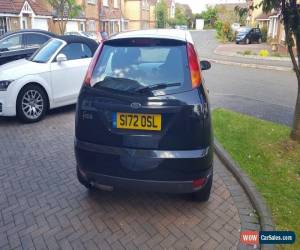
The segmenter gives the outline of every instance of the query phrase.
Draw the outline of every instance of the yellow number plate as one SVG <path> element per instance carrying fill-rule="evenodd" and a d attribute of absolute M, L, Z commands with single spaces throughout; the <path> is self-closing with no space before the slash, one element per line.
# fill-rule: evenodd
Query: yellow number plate
<path fill-rule="evenodd" d="M 161 131 L 161 115 L 159 114 L 141 114 L 125 113 L 121 113 L 119 112 L 116 114 L 115 127 L 122 129 L 144 130 Z"/>

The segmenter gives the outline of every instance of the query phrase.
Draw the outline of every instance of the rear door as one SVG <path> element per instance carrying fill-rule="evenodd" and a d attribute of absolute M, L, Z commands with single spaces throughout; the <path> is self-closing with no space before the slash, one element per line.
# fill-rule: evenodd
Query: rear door
<path fill-rule="evenodd" d="M 256 28 L 255 30 L 256 36 L 256 40 L 258 43 L 261 38 L 261 32 L 259 28 Z"/>
<path fill-rule="evenodd" d="M 94 71 L 90 87 L 84 87 L 79 98 L 76 136 L 80 140 L 101 145 L 144 149 L 175 150 L 182 150 L 200 148 L 206 137 L 200 135 L 203 131 L 202 109 L 200 103 L 206 101 L 200 97 L 199 92 L 204 88 L 192 90 L 186 47 L 186 43 L 181 41 L 164 39 L 125 39 L 123 40 L 112 40 L 105 42 L 100 58 L 97 63 Z"/>

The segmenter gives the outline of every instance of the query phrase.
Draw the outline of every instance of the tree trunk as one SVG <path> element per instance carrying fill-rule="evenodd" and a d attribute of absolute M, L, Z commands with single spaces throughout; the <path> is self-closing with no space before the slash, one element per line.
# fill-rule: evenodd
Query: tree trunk
<path fill-rule="evenodd" d="M 295 140 L 300 142 L 300 68 L 298 64 L 300 61 L 297 64 L 297 60 L 298 58 L 299 61 L 300 50 L 300 32 L 296 32 L 292 34 L 289 29 L 289 18 L 288 13 L 286 7 L 286 0 L 281 0 L 282 6 L 283 18 L 286 37 L 288 48 L 289 53 L 293 64 L 294 70 L 296 74 L 298 83 L 297 95 L 297 99 L 295 108 L 294 119 L 292 130 L 290 136 L 292 140 Z M 297 50 L 298 55 L 297 55 L 297 59 L 294 53 L 293 49 L 292 40 L 293 39 L 292 35 L 295 35 Z"/>
<path fill-rule="evenodd" d="M 298 92 L 296 105 L 295 110 L 293 126 L 291 134 L 291 137 L 292 139 L 300 142 L 300 95 L 299 86 L 298 88 Z M 300 79 L 298 79 L 298 87 L 300 84 Z"/>
<path fill-rule="evenodd" d="M 295 109 L 294 120 L 292 129 L 291 136 L 292 139 L 300 142 L 300 77 L 298 73 L 297 76 L 298 84 L 297 99 Z M 298 62 L 298 69 L 300 69 L 300 32 L 297 32 L 295 35 L 297 50 L 298 56 L 297 54 Z"/>

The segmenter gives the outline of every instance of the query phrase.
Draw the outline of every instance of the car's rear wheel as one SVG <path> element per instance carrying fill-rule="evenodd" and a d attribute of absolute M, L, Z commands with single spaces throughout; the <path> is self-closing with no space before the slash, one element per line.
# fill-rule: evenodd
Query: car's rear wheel
<path fill-rule="evenodd" d="M 195 201 L 201 202 L 205 202 L 209 200 L 212 186 L 213 179 L 213 175 L 211 175 L 208 180 L 205 186 L 200 190 L 191 194 L 192 195 L 192 199 Z"/>
<path fill-rule="evenodd" d="M 48 101 L 47 96 L 45 92 L 40 86 L 33 84 L 29 84 L 24 87 L 21 90 L 18 96 L 17 101 L 17 108 L 16 106 L 17 114 L 18 118 L 22 121 L 27 123 L 31 123 L 39 121 L 44 117 L 48 108 Z"/>
<path fill-rule="evenodd" d="M 77 166 L 77 178 L 80 183 L 81 184 L 87 188 L 88 189 L 92 189 L 93 187 L 90 182 L 89 182 L 83 177 L 78 168 Z"/>

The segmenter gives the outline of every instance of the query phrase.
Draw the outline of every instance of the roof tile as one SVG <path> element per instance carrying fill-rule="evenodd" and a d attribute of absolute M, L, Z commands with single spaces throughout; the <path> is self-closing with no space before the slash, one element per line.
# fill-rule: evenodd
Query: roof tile
<path fill-rule="evenodd" d="M 24 4 L 25 0 L 0 0 L 0 13 L 19 14 Z M 48 16 L 52 15 L 51 11 L 50 11 L 44 6 L 39 2 L 36 0 L 27 0 L 27 1 L 33 10 L 36 15 L 48 15 Z"/>

